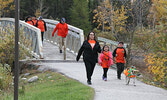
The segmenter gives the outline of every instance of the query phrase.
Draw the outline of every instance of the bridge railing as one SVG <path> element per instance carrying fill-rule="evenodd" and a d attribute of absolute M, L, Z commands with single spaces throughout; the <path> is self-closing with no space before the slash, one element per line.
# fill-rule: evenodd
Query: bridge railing
<path fill-rule="evenodd" d="M 23 27 L 23 35 L 29 40 L 30 46 L 31 47 L 26 47 L 24 48 L 27 48 L 29 51 L 30 49 L 31 48 L 32 51 L 30 51 L 33 56 L 37 58 L 43 58 L 43 48 L 41 38 L 41 33 L 40 29 L 37 28 L 29 24 L 27 24 L 27 23 L 23 21 L 19 21 L 19 26 L 21 30 Z M 0 26 L 2 30 L 7 31 L 6 28 L 7 27 L 9 27 L 14 30 L 15 21 L 14 18 L 0 18 Z M 18 43 L 22 45 L 20 46 L 24 46 L 24 44 L 20 43 Z"/>
<path fill-rule="evenodd" d="M 76 27 L 69 25 L 68 26 L 68 30 L 69 28 L 68 33 L 66 39 L 66 49 L 74 54 L 78 54 L 77 53 L 84 40 L 84 35 L 83 30 L 80 29 Z M 44 19 L 45 23 L 46 21 L 47 30 L 44 35 L 46 41 L 50 42 L 54 44 L 59 45 L 58 39 L 57 36 L 57 32 L 56 32 L 54 37 L 52 37 L 52 33 L 54 29 L 59 22 L 59 21 L 47 19 Z"/>
<path fill-rule="evenodd" d="M 117 46 L 119 42 L 110 40 L 102 37 L 98 37 L 98 41 L 99 41 L 101 45 L 105 45 L 106 44 L 110 46 L 110 50 L 113 51 Z M 124 48 L 127 48 L 127 44 L 125 42 L 124 44 Z"/>

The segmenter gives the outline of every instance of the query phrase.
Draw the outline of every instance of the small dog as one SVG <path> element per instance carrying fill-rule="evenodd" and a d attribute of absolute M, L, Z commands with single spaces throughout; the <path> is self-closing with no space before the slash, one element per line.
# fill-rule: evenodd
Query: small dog
<path fill-rule="evenodd" d="M 133 80 L 133 85 L 136 86 L 135 83 L 136 76 L 136 72 L 137 72 L 139 71 L 135 69 L 135 66 L 133 66 L 126 68 L 124 71 L 124 73 L 126 77 L 125 76 L 126 84 L 127 85 L 129 85 L 130 79 L 133 78 L 134 82 Z"/>

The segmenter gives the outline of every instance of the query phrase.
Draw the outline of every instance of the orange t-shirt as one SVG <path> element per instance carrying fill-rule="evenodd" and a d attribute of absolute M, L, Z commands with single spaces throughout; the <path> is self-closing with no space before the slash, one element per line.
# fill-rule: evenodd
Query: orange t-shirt
<path fill-rule="evenodd" d="M 25 22 L 31 25 L 34 25 L 33 22 L 29 20 L 30 21 Z"/>
<path fill-rule="evenodd" d="M 37 26 L 41 31 L 42 32 L 46 31 L 45 30 L 45 26 L 43 21 L 41 20 L 40 20 L 37 22 L 38 26 Z"/>
<path fill-rule="evenodd" d="M 96 41 L 94 40 L 88 40 L 88 41 L 92 48 L 92 50 L 95 45 Z"/>
<path fill-rule="evenodd" d="M 37 20 L 32 20 L 34 24 L 34 26 L 36 26 Z"/>
<path fill-rule="evenodd" d="M 102 67 L 105 68 L 109 68 L 108 64 L 109 58 L 109 52 L 104 52 L 106 51 L 103 52 L 104 54 L 102 62 Z"/>
<path fill-rule="evenodd" d="M 124 55 L 125 51 L 123 48 L 118 48 L 116 52 L 117 56 L 115 57 L 116 63 L 125 63 Z"/>

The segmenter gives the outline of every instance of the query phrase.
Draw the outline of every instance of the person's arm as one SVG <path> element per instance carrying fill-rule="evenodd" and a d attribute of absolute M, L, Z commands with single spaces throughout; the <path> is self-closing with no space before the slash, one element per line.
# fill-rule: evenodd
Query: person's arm
<path fill-rule="evenodd" d="M 78 54 L 76 58 L 76 61 L 79 61 L 80 57 L 81 56 L 83 51 L 84 51 L 84 46 L 85 42 L 84 42 L 79 50 Z"/>
<path fill-rule="evenodd" d="M 116 57 L 116 52 L 117 48 L 116 48 L 113 53 L 113 57 Z"/>
<path fill-rule="evenodd" d="M 100 53 L 101 53 L 101 48 L 99 44 L 100 43 L 96 41 L 98 45 L 98 49 L 97 52 Z"/>
<path fill-rule="evenodd" d="M 52 37 L 53 37 L 59 25 L 60 24 L 57 24 L 53 32 L 52 33 Z"/>
<path fill-rule="evenodd" d="M 65 36 L 66 37 L 68 33 L 68 25 L 66 23 L 66 27 Z"/>
<path fill-rule="evenodd" d="M 35 26 L 38 27 L 38 19 Z"/>
<path fill-rule="evenodd" d="M 43 19 L 45 30 L 46 32 L 47 30 L 46 23 Z"/>
<path fill-rule="evenodd" d="M 125 53 L 124 54 L 125 59 L 127 57 L 126 50 L 124 49 Z"/>
<path fill-rule="evenodd" d="M 109 66 L 113 65 L 113 61 L 112 52 L 109 52 Z"/>
<path fill-rule="evenodd" d="M 99 64 L 102 65 L 103 54 L 101 53 L 99 57 Z"/>

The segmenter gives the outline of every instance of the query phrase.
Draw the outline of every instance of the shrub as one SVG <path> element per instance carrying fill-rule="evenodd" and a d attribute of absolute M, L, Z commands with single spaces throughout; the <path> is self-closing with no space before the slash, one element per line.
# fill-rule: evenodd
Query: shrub
<path fill-rule="evenodd" d="M 5 90 L 9 89 L 12 83 L 12 79 L 13 81 L 11 73 L 9 66 L 10 67 L 9 65 L 5 64 L 4 67 L 1 63 L 0 66 L 0 90 Z M 8 69 L 7 70 L 7 68 L 8 68 Z"/>
<path fill-rule="evenodd" d="M 13 29 L 8 27 L 7 26 L 6 31 L 0 31 L 1 32 L 0 35 L 0 58 L 1 56 L 0 61 L 1 64 L 2 62 L 2 65 L 7 64 L 11 66 L 9 67 L 13 67 L 14 66 L 15 50 L 15 35 L 14 30 L 11 30 Z M 21 29 L 20 32 L 19 37 L 19 41 L 21 45 L 20 44 L 19 47 L 19 59 L 25 59 L 27 55 L 28 56 L 30 57 L 30 55 L 29 51 L 25 48 L 26 47 L 29 47 L 30 43 L 29 42 L 27 42 L 31 40 L 27 40 L 23 33 L 23 29 Z M 24 46 L 23 48 L 22 44 L 25 44 L 24 45 L 25 47 Z M 31 51 L 31 48 L 30 49 Z"/>

